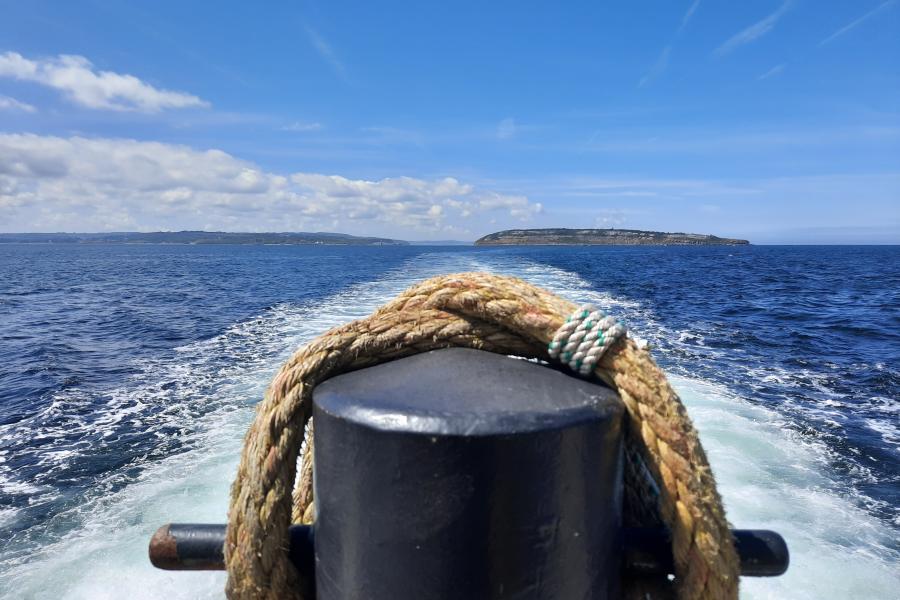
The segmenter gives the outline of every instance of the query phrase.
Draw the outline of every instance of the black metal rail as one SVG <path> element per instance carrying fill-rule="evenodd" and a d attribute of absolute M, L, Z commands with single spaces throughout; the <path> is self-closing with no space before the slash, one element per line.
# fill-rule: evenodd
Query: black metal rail
<path fill-rule="evenodd" d="M 149 554 L 152 565 L 168 570 L 224 570 L 224 547 L 226 526 L 217 524 L 169 524 L 160 528 L 150 540 Z M 624 530 L 622 554 L 624 572 L 631 576 L 667 575 L 674 569 L 670 540 L 665 530 L 632 528 Z M 739 556 L 742 576 L 779 576 L 787 570 L 789 563 L 789 553 L 784 539 L 776 532 L 765 530 L 732 530 Z M 288 550 L 293 563 L 302 573 L 312 573 L 314 556 L 313 541 L 313 527 L 296 525 L 289 529 L 290 546 Z"/>

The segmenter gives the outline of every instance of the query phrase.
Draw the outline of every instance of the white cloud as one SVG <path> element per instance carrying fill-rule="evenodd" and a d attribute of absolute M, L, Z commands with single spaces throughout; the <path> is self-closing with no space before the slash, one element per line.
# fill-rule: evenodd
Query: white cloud
<path fill-rule="evenodd" d="M 0 95 L 0 110 L 17 111 L 32 113 L 36 112 L 36 108 L 29 104 L 17 100 L 8 96 Z"/>
<path fill-rule="evenodd" d="M 786 64 L 782 63 L 773 67 L 758 77 L 759 80 L 764 80 L 781 73 L 786 69 Z"/>
<path fill-rule="evenodd" d="M 377 145 L 396 144 L 412 144 L 422 146 L 425 142 L 425 137 L 420 131 L 390 126 L 367 126 L 360 129 L 361 133 L 366 134 L 363 141 Z"/>
<path fill-rule="evenodd" d="M 604 138 L 596 133 L 585 149 L 607 153 L 643 152 L 654 153 L 714 152 L 721 153 L 768 152 L 778 148 L 813 146 L 845 146 L 849 144 L 895 144 L 900 138 L 900 127 L 886 126 L 860 126 L 832 129 L 814 129 L 726 132 L 707 134 L 700 132 L 681 132 L 665 137 L 655 136 L 648 138 Z"/>
<path fill-rule="evenodd" d="M 713 53 L 717 56 L 724 56 L 740 46 L 751 42 L 769 33 L 792 6 L 792 0 L 785 0 L 777 10 L 765 18 L 743 30 L 729 39 L 717 48 Z"/>
<path fill-rule="evenodd" d="M 598 228 L 617 228 L 627 223 L 629 215 L 635 213 L 634 209 L 611 208 L 603 208 L 596 212 L 600 213 L 595 217 L 594 226 Z"/>
<path fill-rule="evenodd" d="M 531 203 L 526 196 L 515 196 L 499 194 L 491 192 L 485 192 L 477 202 L 477 208 L 479 211 L 505 210 L 513 217 L 521 219 L 527 219 L 542 212 L 544 207 L 539 203 Z"/>
<path fill-rule="evenodd" d="M 305 29 L 308 39 L 313 47 L 327 64 L 331 67 L 337 77 L 343 81 L 348 82 L 347 72 L 343 62 L 339 59 L 329 43 L 315 30 L 306 25 Z"/>
<path fill-rule="evenodd" d="M 296 121 L 295 122 L 285 125 L 280 129 L 283 131 L 296 132 L 301 133 L 317 131 L 323 129 L 323 125 L 318 122 L 307 123 Z"/>
<path fill-rule="evenodd" d="M 539 189 L 542 195 L 549 195 L 556 198 L 592 198 L 606 202 L 614 200 L 637 204 L 647 200 L 651 201 L 680 200 L 705 197 L 747 197 L 757 194 L 758 190 L 752 186 L 715 180 L 693 179 L 645 179 L 581 177 L 554 182 L 545 182 L 545 187 Z M 613 210 L 620 212 L 627 209 L 618 208 Z"/>
<path fill-rule="evenodd" d="M 862 16 L 856 19 L 838 30 L 820 42 L 819 46 L 825 45 L 848 32 L 861 24 L 883 10 L 897 3 L 896 0 L 887 0 Z"/>
<path fill-rule="evenodd" d="M 700 7 L 701 0 L 694 0 L 687 10 L 682 19 L 682 21 L 678 31 L 681 32 L 687 25 L 696 11 Z"/>
<path fill-rule="evenodd" d="M 414 232 L 436 232 L 464 224 L 471 216 L 491 214 L 503 220 L 526 220 L 541 211 L 541 207 L 522 196 L 507 195 L 460 182 L 453 178 L 423 179 L 397 176 L 374 181 L 311 173 L 277 174 L 218 150 L 199 151 L 185 146 L 121 139 L 66 138 L 21 134 L 0 136 L 0 228 L 10 231 L 83 231 L 113 229 L 210 229 L 256 231 L 323 230 L 338 221 L 347 232 L 401 236 Z"/>
<path fill-rule="evenodd" d="M 196 96 L 181 92 L 159 89 L 131 75 L 97 70 L 89 60 L 81 56 L 69 55 L 33 60 L 28 59 L 15 52 L 0 53 L 0 76 L 36 83 L 61 91 L 72 101 L 79 105 L 93 109 L 154 113 L 166 109 L 205 107 L 210 105 Z"/>
<path fill-rule="evenodd" d="M 515 136 L 517 129 L 516 121 L 512 118 L 505 118 L 498 123 L 497 130 L 497 137 L 500 139 L 509 139 Z"/>

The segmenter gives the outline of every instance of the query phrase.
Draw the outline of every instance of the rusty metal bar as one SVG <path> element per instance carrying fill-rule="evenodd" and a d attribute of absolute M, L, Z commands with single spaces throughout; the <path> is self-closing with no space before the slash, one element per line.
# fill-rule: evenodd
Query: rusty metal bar
<path fill-rule="evenodd" d="M 224 557 L 225 525 L 205 524 L 168 524 L 160 528 L 151 539 L 149 550 L 150 562 L 158 568 L 169 570 L 225 570 Z M 740 559 L 742 576 L 779 576 L 787 570 L 789 563 L 789 553 L 784 539 L 776 532 L 765 530 L 732 530 Z M 674 571 L 669 538 L 666 530 L 633 528 L 624 530 L 623 568 L 629 576 L 665 575 Z M 303 573 L 312 574 L 314 557 L 313 540 L 313 527 L 295 525 L 290 528 L 290 554 L 293 564 Z"/>
<path fill-rule="evenodd" d="M 173 523 L 160 527 L 151 539 L 149 547 L 149 557 L 152 564 L 158 568 L 168 570 L 224 570 L 224 547 L 226 531 L 226 524 L 177 524 Z M 297 525 L 289 527 L 290 547 L 288 551 L 294 566 L 306 573 L 311 573 L 314 558 L 313 541 L 313 528 L 309 526 Z"/>

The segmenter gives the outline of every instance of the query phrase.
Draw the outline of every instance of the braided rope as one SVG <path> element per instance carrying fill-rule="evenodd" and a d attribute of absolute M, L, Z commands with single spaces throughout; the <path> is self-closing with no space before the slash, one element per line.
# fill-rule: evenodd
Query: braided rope
<path fill-rule="evenodd" d="M 300 480 L 294 490 L 298 458 L 311 410 L 312 390 L 328 377 L 432 349 L 457 346 L 540 359 L 548 358 L 548 347 L 575 305 L 521 280 L 476 272 L 431 278 L 411 288 L 367 318 L 331 330 L 304 346 L 285 363 L 270 385 L 245 438 L 240 464 L 232 489 L 225 552 L 228 574 L 227 593 L 230 599 L 283 598 L 301 600 L 298 575 L 285 553 L 289 523 L 313 518 L 311 432 Z M 593 372 L 617 390 L 629 414 L 629 437 L 652 476 L 660 485 L 658 513 L 671 532 L 678 597 L 686 599 L 737 599 L 738 560 L 712 473 L 697 435 L 680 400 L 650 356 L 631 339 L 621 337 L 599 356 Z"/>
<path fill-rule="evenodd" d="M 564 324 L 559 328 L 548 346 L 548 353 L 551 358 L 558 358 L 572 369 L 582 375 L 587 375 L 593 371 L 596 364 L 613 343 L 626 334 L 626 329 L 623 323 L 604 313 L 591 304 L 585 304 L 571 314 Z"/>

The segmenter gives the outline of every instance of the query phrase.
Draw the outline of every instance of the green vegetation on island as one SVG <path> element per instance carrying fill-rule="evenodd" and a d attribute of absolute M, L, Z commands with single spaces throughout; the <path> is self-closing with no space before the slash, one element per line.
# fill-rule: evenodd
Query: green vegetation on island
<path fill-rule="evenodd" d="M 524 229 L 506 230 L 489 234 L 475 241 L 475 245 L 746 245 L 750 243 L 746 240 L 716 237 L 712 235 L 647 231 L 623 229 L 583 229 L 548 228 L 544 229 Z"/>

